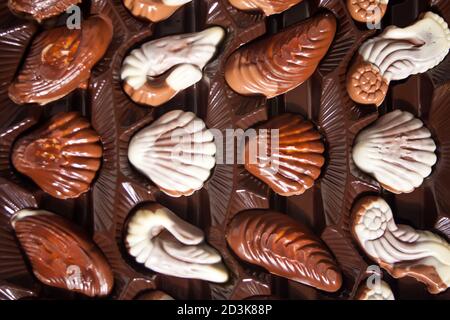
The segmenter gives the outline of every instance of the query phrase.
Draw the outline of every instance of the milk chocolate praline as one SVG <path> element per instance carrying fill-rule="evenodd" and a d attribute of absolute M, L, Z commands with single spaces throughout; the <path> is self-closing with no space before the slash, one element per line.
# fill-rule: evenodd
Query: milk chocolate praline
<path fill-rule="evenodd" d="M 19 15 L 27 16 L 31 17 L 39 22 L 46 19 L 56 16 L 66 11 L 68 8 L 81 2 L 83 0 L 8 0 L 8 6 L 11 11 Z"/>

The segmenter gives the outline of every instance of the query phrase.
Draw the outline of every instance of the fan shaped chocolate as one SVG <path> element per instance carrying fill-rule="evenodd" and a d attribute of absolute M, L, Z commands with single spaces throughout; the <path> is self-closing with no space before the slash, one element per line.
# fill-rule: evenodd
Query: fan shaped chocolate
<path fill-rule="evenodd" d="M 21 15 L 30 16 L 39 22 L 46 19 L 56 16 L 64 12 L 73 5 L 79 4 L 82 0 L 8 0 L 8 5 L 11 10 L 15 13 Z"/>
<path fill-rule="evenodd" d="M 281 13 L 289 9 L 304 0 L 229 0 L 231 4 L 235 7 L 240 10 L 247 11 L 262 11 L 267 16 Z"/>
<path fill-rule="evenodd" d="M 99 136 L 91 127 L 90 123 L 76 113 L 61 113 L 52 118 L 47 124 L 17 141 L 14 147 L 12 158 L 13 164 L 18 171 L 32 179 L 41 189 L 54 197 L 61 199 L 75 198 L 88 191 L 95 176 L 101 165 L 102 149 Z"/>
<path fill-rule="evenodd" d="M 113 27 L 109 17 L 98 15 L 89 18 L 83 22 L 80 29 L 70 29 L 65 26 L 42 32 L 33 42 L 32 46 L 23 66 L 14 82 L 9 86 L 9 97 L 17 104 L 35 103 L 44 105 L 64 97 L 78 88 L 87 88 L 92 68 L 104 55 L 112 39 Z"/>
<path fill-rule="evenodd" d="M 321 139 L 321 136 L 312 123 L 304 120 L 300 115 L 284 114 L 273 119 L 257 128 L 256 135 L 251 137 L 246 143 L 245 150 L 245 168 L 253 175 L 266 183 L 278 194 L 284 196 L 300 195 L 312 187 L 320 175 L 322 166 L 324 165 L 325 159 L 323 155 L 325 147 Z"/>
<path fill-rule="evenodd" d="M 237 256 L 246 262 L 263 267 L 271 273 L 329 292 L 336 292 L 342 286 L 342 276 L 336 262 L 331 254 L 322 242 L 307 228 L 293 219 L 281 213 L 263 210 L 254 210 L 241 213 L 234 217 L 227 229 L 226 239 L 229 245 Z"/>
<path fill-rule="evenodd" d="M 336 18 L 331 14 L 327 13 L 318 15 L 267 38 L 255 42 L 241 48 L 231 55 L 226 64 L 225 75 L 228 85 L 236 92 L 243 95 L 263 95 L 272 98 L 285 93 L 297 87 L 309 79 L 313 74 L 321 61 L 327 53 L 333 41 L 336 31 Z"/>
<path fill-rule="evenodd" d="M 180 8 L 187 3 L 193 0 L 123 0 L 124 5 L 131 11 L 134 16 L 152 21 L 153 22 L 159 22 L 167 19 L 171 16 Z"/>
<path fill-rule="evenodd" d="M 49 212 L 40 210 L 21 210 L 13 217 L 12 224 L 18 239 L 30 262 L 35 276 L 43 283 L 49 286 L 60 288 L 80 293 L 90 297 L 97 297 L 106 296 L 111 292 L 114 280 L 112 272 L 103 254 L 89 238 L 79 229 L 69 221 L 59 216 Z"/>

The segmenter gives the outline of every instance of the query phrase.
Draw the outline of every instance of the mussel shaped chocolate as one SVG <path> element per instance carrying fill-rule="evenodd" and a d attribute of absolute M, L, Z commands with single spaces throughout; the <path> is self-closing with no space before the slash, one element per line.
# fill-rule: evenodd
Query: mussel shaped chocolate
<path fill-rule="evenodd" d="M 13 165 L 19 172 L 29 177 L 43 190 L 54 197 L 62 199 L 76 198 L 89 190 L 92 182 L 101 165 L 102 149 L 99 136 L 91 127 L 90 123 L 76 113 L 62 113 L 55 116 L 45 125 L 20 139 L 15 143 L 12 156 Z"/>
<path fill-rule="evenodd" d="M 130 161 L 136 168 L 150 179 L 165 193 L 173 197 L 190 196 L 196 191 L 201 189 L 211 174 L 216 162 L 215 154 L 216 148 L 212 132 L 206 128 L 206 124 L 193 113 L 176 110 L 165 114 L 149 126 L 138 132 L 132 139 L 129 146 L 128 157 Z"/>
<path fill-rule="evenodd" d="M 304 120 L 301 116 L 292 114 L 284 114 L 273 119 L 257 128 L 256 135 L 250 137 L 246 143 L 245 150 L 245 168 L 253 175 L 268 184 L 272 189 L 276 193 L 283 196 L 289 196 L 300 195 L 313 186 L 316 180 L 321 175 L 321 169 L 325 162 L 324 154 L 324 145 L 321 139 L 321 136 L 312 123 Z"/>
<path fill-rule="evenodd" d="M 351 231 L 360 246 L 372 260 L 376 261 L 379 265 L 395 278 L 412 277 L 426 285 L 430 293 L 436 294 L 446 291 L 450 284 L 450 244 L 444 239 L 429 231 L 418 231 L 409 226 L 403 225 L 396 225 L 391 208 L 385 200 L 379 197 L 368 196 L 358 201 L 353 209 Z"/>
<path fill-rule="evenodd" d="M 431 136 L 430 131 L 426 128 L 421 120 L 408 112 L 397 110 L 383 116 L 371 126 L 365 129 L 357 136 L 353 151 L 353 160 L 358 168 L 374 177 L 384 188 L 396 194 L 413 192 L 417 188 L 421 186 L 425 178 L 431 174 L 432 168 L 437 163 L 436 145 Z"/>
<path fill-rule="evenodd" d="M 364 283 L 360 286 L 354 300 L 374 300 L 378 301 L 391 300 L 395 300 L 395 298 L 391 288 L 385 281 L 380 280 L 376 281 L 373 281 L 373 283 L 369 281 L 369 283 Z"/>
<path fill-rule="evenodd" d="M 332 255 L 325 246 L 308 228 L 289 217 L 278 212 L 262 210 L 253 210 L 241 213 L 234 217 L 227 229 L 226 238 L 230 247 L 239 258 L 247 262 L 264 268 L 273 274 L 329 292 L 336 292 L 342 286 L 342 275 Z"/>
<path fill-rule="evenodd" d="M 124 82 L 124 90 L 134 102 L 155 107 L 160 106 L 170 100 L 180 92 L 200 81 L 203 77 L 203 69 L 215 53 L 226 32 L 220 27 L 212 27 L 201 32 L 189 34 L 171 36 L 149 42 L 134 50 L 125 58 L 121 72 L 121 78 Z"/>
<path fill-rule="evenodd" d="M 171 16 L 180 8 L 187 3 L 193 0 L 123 0 L 124 5 L 131 11 L 134 16 L 141 18 L 147 19 L 153 22 L 159 22 L 165 20 Z"/>
<path fill-rule="evenodd" d="M 43 283 L 49 286 L 60 288 L 80 293 L 90 297 L 99 297 L 106 296 L 111 292 L 114 281 L 113 275 L 106 259 L 98 247 L 76 226 L 66 219 L 50 212 L 39 210 L 22 210 L 15 214 L 11 222 L 17 237 L 30 262 L 35 276 Z"/>
<path fill-rule="evenodd" d="M 347 7 L 353 19 L 359 22 L 366 23 L 371 23 L 375 24 L 379 23 L 386 13 L 389 2 L 389 0 L 347 0 Z"/>
<path fill-rule="evenodd" d="M 297 87 L 310 78 L 329 49 L 335 36 L 336 30 L 336 18 L 331 14 L 327 13 L 318 15 L 291 27 L 277 34 L 250 44 L 239 49 L 231 55 L 226 64 L 225 73 L 226 81 L 233 90 L 242 95 L 263 95 L 272 98 L 285 93 Z"/>
<path fill-rule="evenodd" d="M 247 11 L 262 11 L 267 16 L 281 13 L 289 9 L 304 0 L 229 0 L 231 4 L 235 7 L 240 10 Z"/>
<path fill-rule="evenodd" d="M 42 32 L 33 42 L 32 46 L 23 66 L 16 79 L 9 87 L 9 97 L 17 104 L 35 103 L 44 105 L 64 97 L 78 88 L 87 88 L 92 68 L 104 55 L 112 39 L 113 27 L 109 18 L 102 15 L 90 17 L 81 24 L 81 29 L 70 29 L 65 26 Z"/>
<path fill-rule="evenodd" d="M 66 11 L 68 8 L 81 2 L 83 0 L 8 0 L 8 6 L 11 11 L 19 15 L 29 16 L 38 21 L 39 22 L 46 19 L 56 16 Z"/>
<path fill-rule="evenodd" d="M 426 12 L 421 19 L 411 26 L 402 29 L 391 25 L 379 36 L 368 40 L 361 47 L 358 54 L 350 68 L 347 77 L 347 90 L 349 95 L 355 102 L 360 104 L 380 106 L 384 101 L 391 81 L 402 80 L 416 74 L 423 73 L 436 66 L 442 62 L 448 54 L 450 49 L 450 30 L 443 18 L 433 12 Z"/>

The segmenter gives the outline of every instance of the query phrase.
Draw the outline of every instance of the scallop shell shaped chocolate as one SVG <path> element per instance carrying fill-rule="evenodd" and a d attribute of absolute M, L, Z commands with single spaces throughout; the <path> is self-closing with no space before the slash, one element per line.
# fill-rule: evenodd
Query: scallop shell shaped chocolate
<path fill-rule="evenodd" d="M 165 20 L 171 16 L 180 8 L 187 3 L 193 0 L 123 0 L 124 5 L 131 11 L 134 16 L 147 19 L 153 22 L 159 22 Z"/>
<path fill-rule="evenodd" d="M 304 0 L 229 0 L 231 4 L 235 7 L 240 10 L 247 11 L 262 11 L 267 16 L 281 13 L 285 11 L 299 3 Z"/>
<path fill-rule="evenodd" d="M 212 132 L 206 128 L 206 124 L 193 113 L 176 110 L 165 114 L 156 121 L 136 134 L 130 142 L 128 155 L 130 162 L 141 172 L 151 180 L 165 193 L 173 197 L 188 196 L 201 189 L 211 174 L 216 162 L 215 154 L 216 148 Z"/>
<path fill-rule="evenodd" d="M 307 228 L 288 216 L 277 212 L 261 210 L 253 210 L 241 213 L 234 217 L 227 229 L 226 239 L 229 245 L 237 256 L 246 262 L 263 267 L 271 273 L 280 276 L 329 292 L 336 292 L 342 286 L 342 276 L 336 262 L 331 254 L 322 242 Z"/>
<path fill-rule="evenodd" d="M 412 277 L 426 285 L 430 293 L 437 294 L 445 291 L 450 285 L 450 244 L 446 241 L 432 232 L 424 231 L 418 231 L 406 225 L 396 225 L 391 208 L 385 200 L 379 197 L 364 197 L 354 206 L 352 217 L 352 233 L 362 249 L 375 261 L 395 278 Z"/>
<path fill-rule="evenodd" d="M 31 16 L 36 20 L 40 22 L 43 20 L 56 16 L 64 12 L 73 5 L 79 4 L 82 0 L 8 0 L 8 7 L 15 13 L 21 15 Z"/>
<path fill-rule="evenodd" d="M 91 17 L 83 22 L 80 29 L 70 29 L 65 26 L 42 32 L 33 42 L 32 46 L 23 66 L 14 82 L 9 86 L 9 97 L 17 104 L 35 103 L 44 105 L 64 97 L 78 88 L 86 88 L 91 74 L 91 70 L 98 61 L 103 57 L 112 39 L 113 27 L 109 18 L 101 15 Z"/>
<path fill-rule="evenodd" d="M 430 131 L 426 128 L 421 120 L 414 117 L 412 113 L 396 110 L 381 117 L 376 123 L 364 130 L 357 136 L 353 151 L 353 160 L 358 168 L 374 177 L 384 188 L 394 193 L 409 193 L 421 186 L 425 178 L 431 174 L 432 168 L 437 161 L 436 150 L 436 145 L 431 136 Z"/>
<path fill-rule="evenodd" d="M 47 124 L 17 141 L 14 147 L 12 157 L 13 165 L 18 171 L 32 179 L 41 189 L 54 197 L 61 199 L 76 198 L 89 190 L 92 182 L 101 165 L 102 149 L 99 136 L 91 127 L 90 123 L 76 113 L 61 113 L 52 118 Z"/>
<path fill-rule="evenodd" d="M 325 159 L 323 155 L 324 151 L 324 145 L 321 139 L 321 136 L 312 123 L 304 120 L 300 115 L 285 114 L 276 117 L 258 128 L 256 134 L 247 141 L 245 148 L 245 168 L 253 175 L 266 183 L 278 194 L 284 196 L 300 195 L 312 187 L 320 175 L 322 166 L 324 165 Z"/>
<path fill-rule="evenodd" d="M 106 296 L 111 292 L 114 280 L 112 272 L 103 254 L 96 246 L 82 231 L 65 219 L 50 212 L 38 210 L 21 210 L 13 217 L 12 222 L 17 237 L 30 262 L 35 276 L 43 283 L 49 286 L 60 288 L 76 292 L 92 297 Z"/>
<path fill-rule="evenodd" d="M 225 75 L 228 85 L 235 91 L 243 95 L 263 95 L 272 98 L 285 93 L 297 87 L 310 78 L 329 49 L 335 36 L 336 30 L 336 18 L 331 14 L 327 13 L 318 15 L 265 39 L 257 41 L 241 48 L 231 55 L 226 64 Z"/>
<path fill-rule="evenodd" d="M 365 23 L 372 23 L 374 24 L 379 23 L 384 16 L 386 12 L 389 2 L 389 0 L 347 0 L 347 7 L 353 19 L 360 22 Z"/>

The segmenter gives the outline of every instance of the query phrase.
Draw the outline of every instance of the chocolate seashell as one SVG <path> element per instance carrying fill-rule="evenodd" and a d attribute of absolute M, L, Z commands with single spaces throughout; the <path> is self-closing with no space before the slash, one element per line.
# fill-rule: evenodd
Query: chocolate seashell
<path fill-rule="evenodd" d="M 387 10 L 389 0 L 347 0 L 347 7 L 353 19 L 359 22 L 366 23 L 371 23 L 375 24 L 379 23 L 384 16 Z"/>
<path fill-rule="evenodd" d="M 14 167 L 23 174 L 29 177 L 43 190 L 54 197 L 61 199 L 76 198 L 88 191 L 93 180 L 101 165 L 102 149 L 99 136 L 91 127 L 90 123 L 76 113 L 61 113 L 52 118 L 46 125 L 17 141 L 13 150 L 12 159 Z"/>
<path fill-rule="evenodd" d="M 21 245 L 31 263 L 34 275 L 43 283 L 50 286 L 69 290 L 93 297 L 107 296 L 112 290 L 114 280 L 112 272 L 103 254 L 96 246 L 82 231 L 65 219 L 50 212 L 39 210 L 20 210 L 13 218 L 11 222 Z"/>
<path fill-rule="evenodd" d="M 147 19 L 153 22 L 159 22 L 167 19 L 175 13 L 176 11 L 187 3 L 193 0 L 123 0 L 124 5 L 131 11 L 134 16 Z"/>
<path fill-rule="evenodd" d="M 287 10 L 304 0 L 229 0 L 231 4 L 235 7 L 240 10 L 247 11 L 262 11 L 267 16 L 281 13 Z"/>
<path fill-rule="evenodd" d="M 244 261 L 263 267 L 271 273 L 295 281 L 329 292 L 336 292 L 342 286 L 342 276 L 337 264 L 331 254 L 322 242 L 307 228 L 288 216 L 274 211 L 252 210 L 241 213 L 234 217 L 227 229 L 226 239 L 229 245 L 237 256 Z"/>
<path fill-rule="evenodd" d="M 98 15 L 89 18 L 83 22 L 80 29 L 69 29 L 65 26 L 45 31 L 34 40 L 31 49 L 19 74 L 9 88 L 9 97 L 17 104 L 35 103 L 44 105 L 64 97 L 78 88 L 86 89 L 91 74 L 91 70 L 94 66 L 104 55 L 112 39 L 113 27 L 109 17 Z"/>
<path fill-rule="evenodd" d="M 313 186 L 316 180 L 320 176 L 322 167 L 325 161 L 323 154 L 325 148 L 319 133 L 311 122 L 303 120 L 302 116 L 290 114 L 285 114 L 276 117 L 259 127 L 256 136 L 251 137 L 246 143 L 245 150 L 245 167 L 250 173 L 266 183 L 278 194 L 284 196 L 300 195 Z"/>
<path fill-rule="evenodd" d="M 8 0 L 8 6 L 12 12 L 21 15 L 30 16 L 39 22 L 46 19 L 56 16 L 64 12 L 73 5 L 79 4 L 83 0 Z"/>
<path fill-rule="evenodd" d="M 310 78 L 329 49 L 335 36 L 336 30 L 336 18 L 330 13 L 318 15 L 291 27 L 279 33 L 241 48 L 231 55 L 226 64 L 225 75 L 228 85 L 235 91 L 243 95 L 263 95 L 272 98 L 285 93 L 297 87 Z"/>

